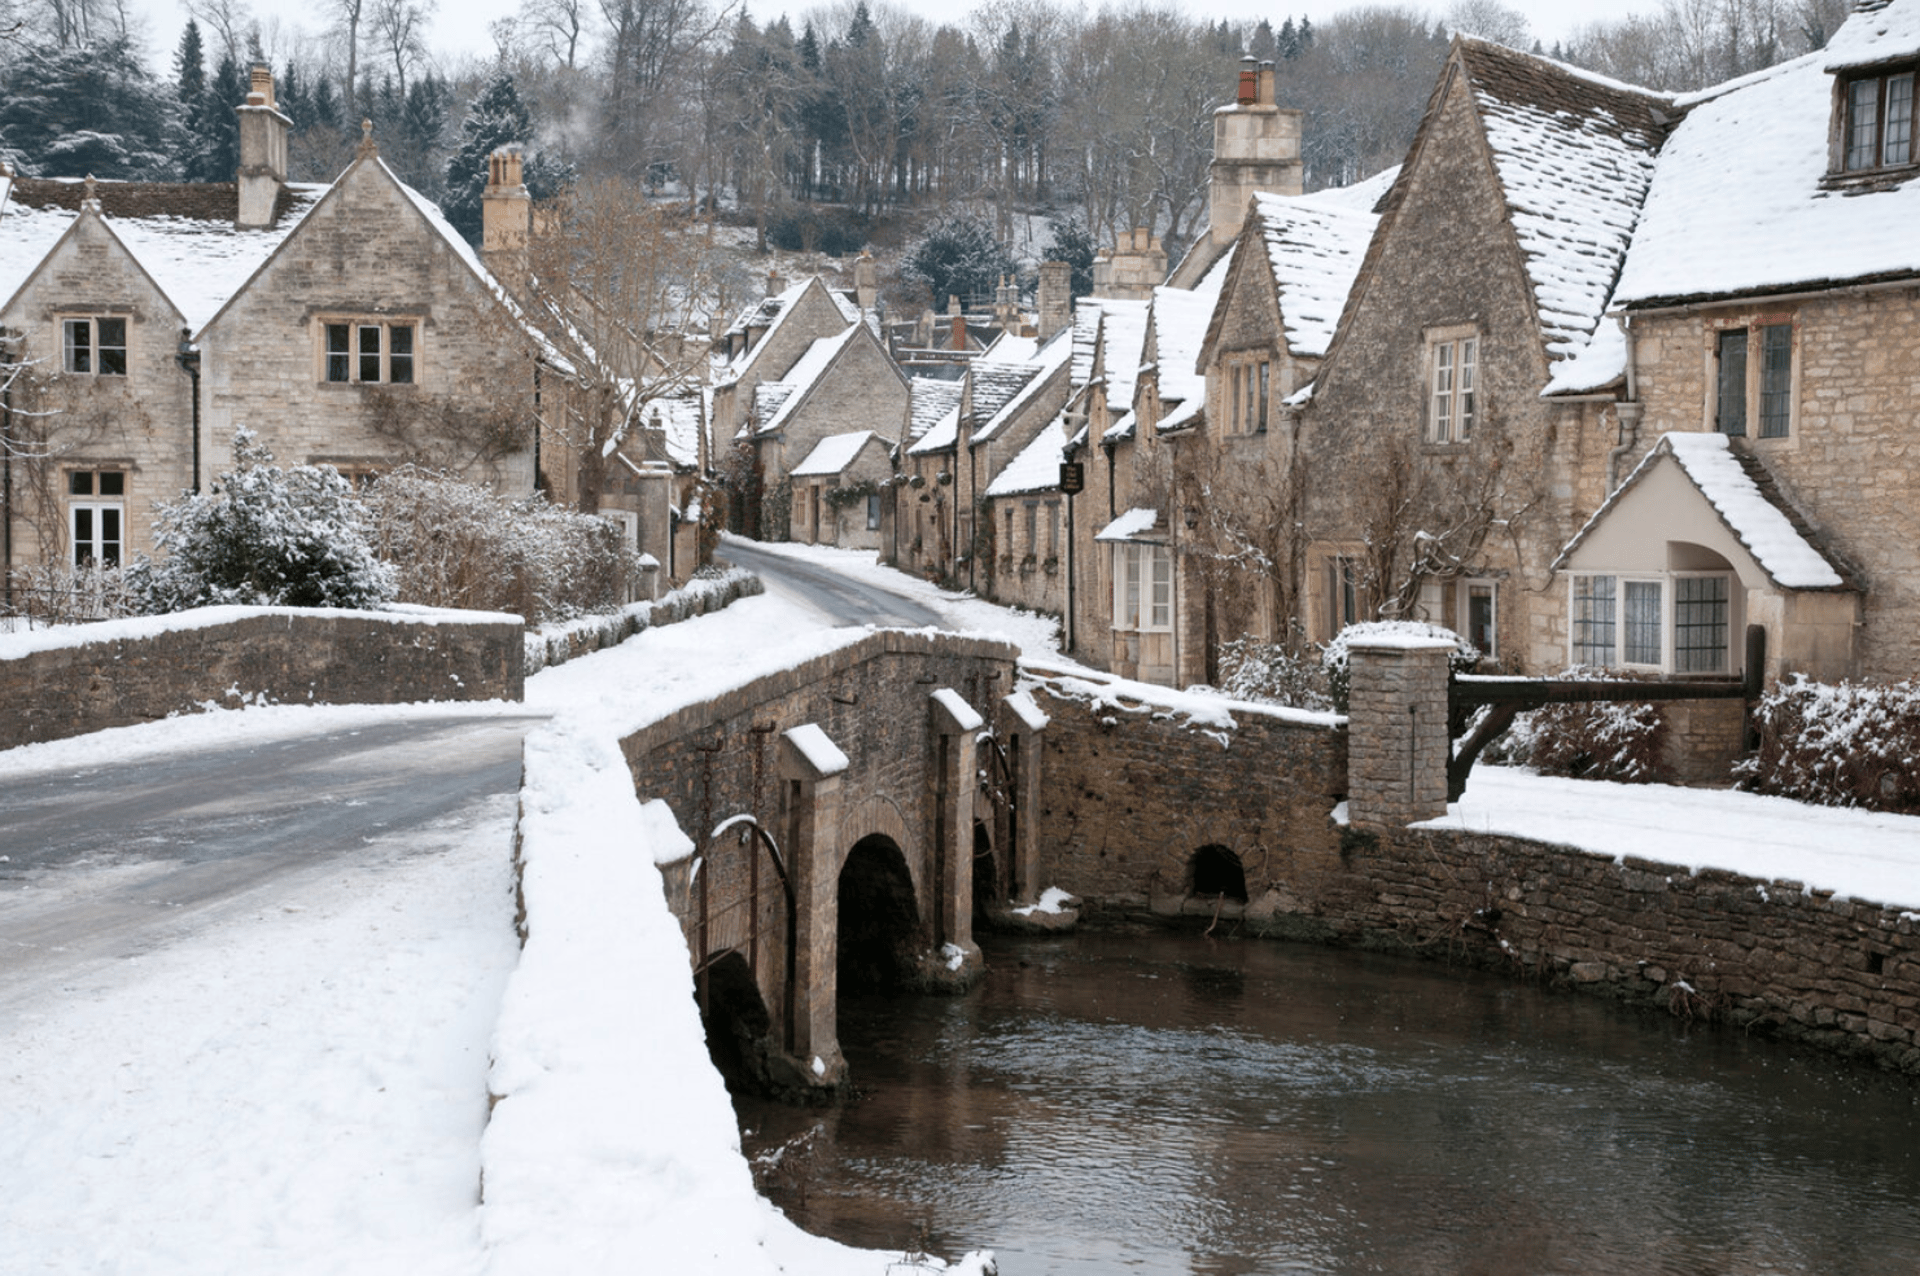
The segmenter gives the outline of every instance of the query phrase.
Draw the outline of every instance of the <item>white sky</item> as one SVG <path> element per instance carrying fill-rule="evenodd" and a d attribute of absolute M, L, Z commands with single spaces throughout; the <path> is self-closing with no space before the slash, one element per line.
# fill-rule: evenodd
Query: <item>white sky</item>
<path fill-rule="evenodd" d="M 526 7 L 523 0 L 440 0 L 428 41 L 438 57 L 453 59 L 491 54 L 489 25 Z M 1537 37 L 1548 46 L 1590 23 L 1659 10 L 1659 0 L 1503 0 L 1510 7 L 1527 14 Z M 1216 21 L 1223 16 L 1237 22 L 1255 22 L 1264 17 L 1278 25 L 1286 16 L 1307 17 L 1317 24 L 1336 14 L 1376 0 L 1207 0 L 1185 6 L 1190 12 Z M 132 0 L 131 9 L 146 16 L 155 67 L 163 67 L 169 62 L 187 17 L 181 0 Z M 315 33 L 325 24 L 316 16 L 322 7 L 309 0 L 253 0 L 252 10 L 268 30 L 277 21 L 283 29 L 302 28 Z M 975 0 L 959 5 L 950 0 L 883 0 L 934 21 L 948 21 L 979 6 Z M 794 16 L 828 5 L 822 0 L 747 0 L 756 20 L 768 20 L 784 13 Z M 1424 5 L 1438 16 L 1453 0 Z"/>

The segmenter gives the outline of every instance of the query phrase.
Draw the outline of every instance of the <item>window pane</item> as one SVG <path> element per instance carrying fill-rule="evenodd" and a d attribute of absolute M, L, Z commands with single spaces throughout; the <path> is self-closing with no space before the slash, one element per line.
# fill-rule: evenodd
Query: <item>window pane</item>
<path fill-rule="evenodd" d="M 1907 164 L 1912 160 L 1913 104 L 1914 75 L 1910 72 L 1888 78 L 1883 163 L 1887 165 Z"/>
<path fill-rule="evenodd" d="M 1270 392 L 1270 364 L 1262 361 L 1258 366 L 1257 428 L 1263 431 L 1268 427 L 1268 403 Z"/>
<path fill-rule="evenodd" d="M 1359 622 L 1359 607 L 1356 565 L 1352 559 L 1342 557 L 1337 564 L 1339 591 L 1339 602 L 1338 623 L 1342 628 Z"/>
<path fill-rule="evenodd" d="M 100 561 L 105 565 L 116 566 L 120 564 L 122 535 L 121 525 L 122 511 L 117 505 L 99 509 L 99 539 L 98 552 Z"/>
<path fill-rule="evenodd" d="M 381 331 L 379 325 L 361 325 L 358 330 L 358 380 L 364 383 L 376 383 L 382 380 L 380 363 Z"/>
<path fill-rule="evenodd" d="M 1789 434 L 1791 410 L 1792 325 L 1782 324 L 1761 328 L 1762 358 L 1760 408 L 1760 436 L 1764 438 L 1783 438 Z"/>
<path fill-rule="evenodd" d="M 880 528 L 881 514 L 881 498 L 877 495 L 871 494 L 866 497 L 867 507 L 867 530 L 874 530 Z"/>
<path fill-rule="evenodd" d="M 1607 667 L 1615 663 L 1616 580 L 1610 576 L 1575 577 L 1572 646 L 1571 658 L 1575 664 Z"/>
<path fill-rule="evenodd" d="M 1719 368 L 1718 373 L 1716 426 L 1719 432 L 1731 436 L 1746 435 L 1747 333 L 1745 329 L 1723 331 L 1719 336 Z"/>
<path fill-rule="evenodd" d="M 97 343 L 99 370 L 101 374 L 123 376 L 127 374 L 126 320 L 122 318 L 102 318 L 97 321 Z"/>
<path fill-rule="evenodd" d="M 68 320 L 63 323 L 64 339 L 64 366 L 67 371 L 75 373 L 90 373 L 92 369 L 91 344 L 91 322 L 87 320 Z"/>
<path fill-rule="evenodd" d="M 125 473 L 116 471 L 98 473 L 98 494 L 104 496 L 124 496 Z"/>
<path fill-rule="evenodd" d="M 74 563 L 81 566 L 91 560 L 94 554 L 95 531 L 92 508 L 83 506 L 72 509 L 72 531 Z"/>
<path fill-rule="evenodd" d="M 93 494 L 94 473 L 89 471 L 75 471 L 70 473 L 69 488 L 70 494 L 84 496 Z"/>
<path fill-rule="evenodd" d="M 1727 667 L 1728 645 L 1728 605 L 1729 583 L 1727 577 L 1684 577 L 1675 581 L 1675 667 L 1678 672 L 1723 672 Z"/>
<path fill-rule="evenodd" d="M 1229 432 L 1238 432 L 1240 428 L 1241 408 L 1241 383 L 1238 369 L 1230 367 L 1228 371 L 1230 407 L 1228 420 Z"/>
<path fill-rule="evenodd" d="M 1656 665 L 1662 662 L 1661 607 L 1662 588 L 1660 582 L 1628 581 L 1625 586 L 1625 644 L 1624 659 L 1625 663 Z"/>
<path fill-rule="evenodd" d="M 396 384 L 411 384 L 414 379 L 414 339 L 415 331 L 412 325 L 394 325 L 388 330 L 389 346 L 389 381 Z"/>
<path fill-rule="evenodd" d="M 349 325 L 343 324 L 327 324 L 326 329 L 326 379 L 330 382 L 348 382 L 351 378 Z"/>
<path fill-rule="evenodd" d="M 1469 438 L 1474 424 L 1477 373 L 1477 339 L 1467 339 L 1460 342 L 1460 352 L 1458 362 L 1458 424 L 1455 437 L 1459 441 Z"/>
<path fill-rule="evenodd" d="M 1849 119 L 1846 164 L 1848 171 L 1874 167 L 1877 162 L 1879 78 L 1856 80 L 1849 87 Z"/>
<path fill-rule="evenodd" d="M 1172 579 L 1172 564 L 1170 551 L 1165 546 L 1155 546 L 1148 549 L 1151 559 L 1152 581 L 1152 608 L 1151 623 L 1154 628 L 1163 629 L 1171 627 Z"/>
<path fill-rule="evenodd" d="M 1490 657 L 1496 655 L 1495 618 L 1495 591 L 1492 585 L 1469 585 L 1468 589 L 1467 608 L 1467 637 L 1469 642 L 1480 651 Z"/>
<path fill-rule="evenodd" d="M 1430 439 L 1436 442 L 1446 442 L 1451 438 L 1452 424 L 1453 360 L 1453 347 L 1451 343 L 1441 343 L 1434 348 L 1434 390 Z"/>

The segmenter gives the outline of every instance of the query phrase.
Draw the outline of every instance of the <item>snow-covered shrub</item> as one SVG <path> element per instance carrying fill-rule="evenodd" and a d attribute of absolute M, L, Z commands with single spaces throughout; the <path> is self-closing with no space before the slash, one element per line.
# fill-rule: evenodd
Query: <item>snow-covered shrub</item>
<path fill-rule="evenodd" d="M 625 604 L 638 569 L 637 556 L 625 544 L 621 529 L 609 520 L 556 507 L 542 497 L 510 502 L 486 488 L 431 471 L 406 466 L 382 477 L 365 497 L 379 553 L 397 569 L 400 600 L 427 605 L 518 613 L 534 626 L 614 610 Z"/>
<path fill-rule="evenodd" d="M 1480 651 L 1453 630 L 1429 622 L 1406 620 L 1388 620 L 1349 624 L 1322 650 L 1321 661 L 1326 673 L 1329 693 L 1337 710 L 1343 713 L 1348 712 L 1350 681 L 1350 645 L 1356 641 L 1381 638 L 1423 638 L 1445 640 L 1455 645 L 1449 656 L 1450 673 L 1472 672 L 1480 658 Z"/>
<path fill-rule="evenodd" d="M 1920 812 L 1920 684 L 1910 680 L 1891 684 L 1821 684 L 1797 676 L 1766 693 L 1752 714 L 1759 745 L 1754 755 L 1735 766 L 1739 787 L 1823 805 L 1854 806 L 1894 812 Z"/>
<path fill-rule="evenodd" d="M 1489 760 L 1531 766 L 1542 774 L 1632 783 L 1660 783 L 1672 779 L 1666 756 L 1667 721 L 1659 705 L 1645 702 L 1556 704 L 1521 714 L 1488 756 Z M 1579 665 L 1554 676 L 1561 680 L 1619 679 L 1619 672 Z"/>
<path fill-rule="evenodd" d="M 1231 698 L 1312 710 L 1328 710 L 1333 706 L 1325 670 L 1316 647 L 1290 647 L 1285 644 L 1265 643 L 1249 637 L 1223 643 L 1219 652 L 1220 691 Z"/>
<path fill-rule="evenodd" d="M 36 624 L 53 625 L 113 619 L 137 613 L 136 601 L 129 592 L 126 574 L 119 566 L 90 562 L 76 566 L 61 563 L 17 568 L 13 591 L 16 610 Z"/>
<path fill-rule="evenodd" d="M 253 433 L 242 426 L 234 435 L 235 470 L 219 477 L 211 494 L 191 494 L 159 506 L 154 539 L 165 555 L 157 561 L 141 556 L 127 569 L 128 588 L 142 612 L 159 613 L 218 604 L 277 605 L 344 608 L 377 607 L 394 598 L 394 571 L 377 557 L 367 536 L 364 513 L 349 483 L 330 466 L 278 467 Z"/>

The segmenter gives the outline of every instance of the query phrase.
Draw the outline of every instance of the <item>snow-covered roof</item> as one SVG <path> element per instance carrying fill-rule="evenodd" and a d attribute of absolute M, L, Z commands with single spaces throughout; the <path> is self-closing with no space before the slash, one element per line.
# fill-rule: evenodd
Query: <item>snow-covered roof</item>
<path fill-rule="evenodd" d="M 1151 305 L 1147 300 L 1088 298 L 1077 302 L 1073 332 L 1073 364 L 1070 374 L 1072 387 L 1082 387 L 1092 380 L 1097 362 L 1106 380 L 1108 404 L 1120 407 L 1131 404 L 1144 350 Z"/>
<path fill-rule="evenodd" d="M 1898 58 L 1911 58 L 1920 53 L 1920 4 L 1910 0 L 1893 0 L 1883 5 L 1856 4 L 1856 12 L 1834 35 L 1824 50 L 1823 65 L 1827 71 L 1845 71 Z"/>
<path fill-rule="evenodd" d="M 762 336 L 736 358 L 719 364 L 715 372 L 716 385 L 736 381 L 747 372 L 769 346 L 775 333 L 795 311 L 797 302 L 809 288 L 817 285 L 823 294 L 831 300 L 848 325 L 856 325 L 860 318 L 859 308 L 816 276 L 809 276 L 776 295 L 764 298 L 743 310 L 728 331 L 728 338 L 744 334 L 752 328 L 765 328 Z"/>
<path fill-rule="evenodd" d="M 985 495 L 989 497 L 1009 496 L 1056 489 L 1059 483 L 1059 467 L 1063 460 L 1067 440 L 1064 423 L 1057 417 L 1045 425 L 1033 441 L 1009 462 L 986 488 Z"/>
<path fill-rule="evenodd" d="M 703 397 L 699 389 L 690 388 L 677 393 L 658 395 L 640 402 L 634 415 L 635 423 L 642 429 L 651 430 L 657 422 L 664 435 L 663 441 L 668 458 L 676 464 L 690 467 L 698 465 L 700 432 L 704 418 Z"/>
<path fill-rule="evenodd" d="M 231 183 L 102 182 L 94 184 L 104 223 L 197 333 L 240 288 L 326 194 L 328 185 L 298 184 L 284 187 L 272 227 L 255 230 L 236 229 L 237 187 Z M 0 305 L 9 302 L 79 216 L 86 185 L 80 181 L 18 178 L 0 214 Z"/>
<path fill-rule="evenodd" d="M 1477 40 L 1462 38 L 1458 44 L 1508 206 L 1508 217 L 1525 258 L 1548 356 L 1557 360 L 1580 354 L 1592 338 L 1627 253 L 1654 170 L 1664 112 L 1672 108 L 1672 99 Z"/>
<path fill-rule="evenodd" d="M 945 379 L 915 376 L 909 379 L 910 400 L 908 436 L 910 440 L 919 440 L 943 418 L 956 411 L 964 389 L 964 381 L 960 379 Z"/>
<path fill-rule="evenodd" d="M 930 427 L 908 449 L 909 456 L 920 456 L 955 449 L 957 445 L 960 406 L 957 402 Z"/>
<path fill-rule="evenodd" d="M 860 431 L 829 436 L 821 440 L 791 472 L 792 477 L 823 477 L 837 475 L 846 470 L 855 460 L 868 441 L 878 437 L 871 431 Z"/>
<path fill-rule="evenodd" d="M 862 331 L 861 325 L 855 324 L 834 335 L 815 340 L 801 357 L 776 383 L 763 383 L 757 388 L 755 404 L 761 434 L 773 433 L 784 427 L 788 419 L 846 344 Z M 759 415 L 764 407 L 766 415 Z"/>
<path fill-rule="evenodd" d="M 1330 187 L 1298 197 L 1294 201 L 1316 207 L 1333 208 L 1373 213 L 1391 189 L 1401 171 L 1401 166 L 1395 165 L 1372 176 L 1342 187 Z"/>
<path fill-rule="evenodd" d="M 1326 353 L 1380 218 L 1369 209 L 1358 209 L 1323 200 L 1319 202 L 1260 193 L 1255 196 L 1255 214 L 1275 280 L 1280 312 L 1290 351 L 1297 356 L 1319 358 Z"/>
<path fill-rule="evenodd" d="M 1823 52 L 1779 65 L 1693 107 L 1664 148 L 1635 241 L 1616 291 L 1614 304 L 1629 308 L 1721 296 L 1753 295 L 1920 272 L 1920 181 L 1865 192 L 1822 189 L 1828 172 L 1833 83 Z M 1892 15 L 1911 17 L 1920 0 L 1897 0 L 1884 11 L 1854 15 L 1841 31 L 1848 36 Z M 1848 47 L 1864 49 L 1869 41 L 1857 37 Z"/>
<path fill-rule="evenodd" d="M 1034 371 L 1011 397 L 978 427 L 972 441 L 977 444 L 992 439 L 1017 415 L 1032 405 L 1073 353 L 1074 345 L 1071 330 L 1063 330 L 1041 347 L 1027 366 Z M 975 413 L 979 412 L 977 391 Z"/>
<path fill-rule="evenodd" d="M 1155 289 L 1151 322 L 1161 403 L 1173 406 L 1158 423 L 1159 430 L 1176 429 L 1200 417 L 1205 405 L 1205 377 L 1197 364 L 1218 299 L 1237 252 L 1237 246 L 1230 248 L 1191 291 L 1163 285 Z M 1109 432 L 1110 437 L 1122 437 L 1117 430 Z"/>
<path fill-rule="evenodd" d="M 1559 571 L 1582 543 L 1657 464 L 1670 457 L 1713 508 L 1726 527 L 1774 582 L 1783 589 L 1812 590 L 1850 588 L 1848 576 L 1811 540 L 1811 534 L 1777 496 L 1770 477 L 1755 457 L 1733 450 L 1727 437 L 1718 433 L 1670 432 L 1665 435 L 1561 552 L 1552 567 Z"/>
<path fill-rule="evenodd" d="M 1102 542 L 1121 542 L 1139 539 L 1145 534 L 1153 531 L 1159 520 L 1158 510 L 1136 507 L 1127 510 L 1114 519 L 1096 534 L 1095 540 Z"/>

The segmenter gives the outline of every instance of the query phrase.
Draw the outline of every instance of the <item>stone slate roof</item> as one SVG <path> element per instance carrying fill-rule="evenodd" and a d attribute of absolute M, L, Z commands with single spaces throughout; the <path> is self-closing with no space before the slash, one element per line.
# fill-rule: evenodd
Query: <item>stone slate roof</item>
<path fill-rule="evenodd" d="M 1673 98 L 1479 40 L 1459 38 L 1455 49 L 1469 81 L 1533 289 L 1548 357 L 1561 360 L 1581 353 L 1593 336 L 1630 246 L 1674 105 Z"/>
<path fill-rule="evenodd" d="M 957 409 L 964 387 L 963 379 L 945 379 L 915 376 L 910 379 L 910 398 L 909 441 L 917 441 L 945 416 Z"/>

